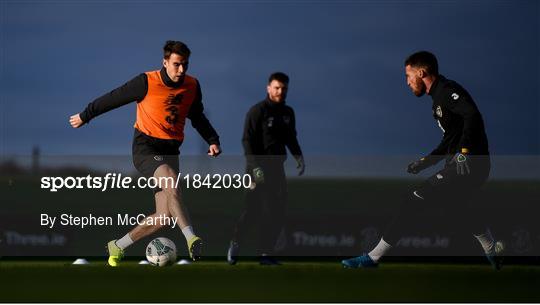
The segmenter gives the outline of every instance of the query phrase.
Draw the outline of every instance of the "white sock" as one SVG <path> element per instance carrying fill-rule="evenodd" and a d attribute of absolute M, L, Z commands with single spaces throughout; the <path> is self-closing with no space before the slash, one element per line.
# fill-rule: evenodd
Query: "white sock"
<path fill-rule="evenodd" d="M 134 243 L 134 242 L 131 238 L 129 234 L 129 233 L 123 237 L 119 239 L 116 241 L 116 245 L 122 249 L 123 250 L 125 249 Z"/>
<path fill-rule="evenodd" d="M 389 250 L 390 250 L 392 246 L 386 242 L 385 242 L 383 238 L 382 237 L 380 241 L 378 244 L 372 251 L 368 253 L 369 257 L 375 262 L 378 262 L 381 257 Z"/>
<path fill-rule="evenodd" d="M 487 229 L 485 233 L 480 235 L 474 235 L 474 236 L 480 243 L 486 254 L 494 254 L 494 249 L 495 241 L 489 229 Z"/>
<path fill-rule="evenodd" d="M 193 237 L 195 236 L 192 226 L 187 226 L 181 229 L 181 230 L 184 235 L 186 240 L 188 241 Z"/>

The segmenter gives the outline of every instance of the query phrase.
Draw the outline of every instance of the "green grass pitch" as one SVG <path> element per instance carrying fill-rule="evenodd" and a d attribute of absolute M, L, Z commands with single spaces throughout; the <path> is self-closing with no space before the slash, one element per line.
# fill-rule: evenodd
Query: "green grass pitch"
<path fill-rule="evenodd" d="M 223 262 L 201 262 L 190 265 L 176 265 L 162 268 L 138 265 L 135 261 L 129 261 L 117 268 L 106 267 L 104 260 L 91 260 L 89 265 L 79 266 L 70 265 L 71 261 L 18 261 L 0 260 L 0 302 L 540 302 L 540 266 L 507 266 L 499 272 L 492 270 L 489 265 L 425 264 L 386 263 L 376 270 L 343 269 L 338 262 L 286 262 L 281 266 L 261 266 L 253 262 L 240 262 L 235 266 L 230 266 Z"/>

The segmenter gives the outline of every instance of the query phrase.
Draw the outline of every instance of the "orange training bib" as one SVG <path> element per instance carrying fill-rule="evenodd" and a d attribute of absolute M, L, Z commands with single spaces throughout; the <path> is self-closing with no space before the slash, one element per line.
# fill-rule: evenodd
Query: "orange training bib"
<path fill-rule="evenodd" d="M 168 139 L 183 140 L 185 122 L 191 106 L 196 97 L 197 91 L 197 83 L 196 79 L 190 76 L 186 75 L 183 83 L 179 88 L 172 88 L 165 85 L 161 78 L 159 70 L 145 73 L 148 79 L 148 91 L 144 99 L 137 104 L 137 117 L 134 127 L 149 136 L 162 139 Z"/>

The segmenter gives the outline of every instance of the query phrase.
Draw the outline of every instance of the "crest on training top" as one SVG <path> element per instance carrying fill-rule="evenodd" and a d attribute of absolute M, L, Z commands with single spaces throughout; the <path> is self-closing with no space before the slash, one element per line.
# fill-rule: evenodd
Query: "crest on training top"
<path fill-rule="evenodd" d="M 436 115 L 440 118 L 442 118 L 442 110 L 440 106 L 437 106 L 436 111 Z"/>
<path fill-rule="evenodd" d="M 289 123 L 290 125 L 291 118 L 289 116 L 285 115 L 284 117 L 283 115 L 283 119 L 284 123 L 288 125 Z"/>
<path fill-rule="evenodd" d="M 269 117 L 267 120 L 267 126 L 269 127 L 273 127 L 274 117 Z"/>
<path fill-rule="evenodd" d="M 452 93 L 451 97 L 452 97 L 453 100 L 458 100 L 459 99 L 459 95 L 456 93 Z"/>

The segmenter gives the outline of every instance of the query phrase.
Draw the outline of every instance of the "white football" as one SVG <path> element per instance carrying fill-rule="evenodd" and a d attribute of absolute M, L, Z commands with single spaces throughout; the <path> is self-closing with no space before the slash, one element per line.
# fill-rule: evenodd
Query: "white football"
<path fill-rule="evenodd" d="M 146 257 L 149 263 L 155 266 L 164 266 L 174 264 L 176 261 L 177 256 L 175 244 L 167 238 L 160 237 L 151 241 L 148 245 L 146 249 Z"/>

